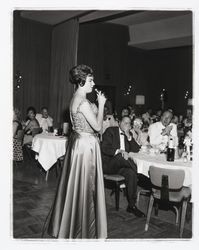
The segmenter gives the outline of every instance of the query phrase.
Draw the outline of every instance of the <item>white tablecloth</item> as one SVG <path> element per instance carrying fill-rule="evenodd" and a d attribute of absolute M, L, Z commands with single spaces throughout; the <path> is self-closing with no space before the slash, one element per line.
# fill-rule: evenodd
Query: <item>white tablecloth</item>
<path fill-rule="evenodd" d="M 47 171 L 57 162 L 58 158 L 59 158 L 65 154 L 68 140 L 67 137 L 59 136 L 54 136 L 53 134 L 49 133 L 43 133 L 36 135 L 33 139 L 32 146 L 32 150 L 34 150 L 38 154 L 37 158 L 42 167 Z"/>
<path fill-rule="evenodd" d="M 137 165 L 137 169 L 138 173 L 140 173 L 146 176 L 148 176 L 149 167 L 152 166 L 166 168 L 179 169 L 183 169 L 185 173 L 185 177 L 183 185 L 186 186 L 191 186 L 192 182 L 192 171 L 191 165 L 192 167 L 192 162 L 183 162 L 183 159 L 177 159 L 173 162 L 170 162 L 166 161 L 166 155 L 162 154 L 154 155 L 153 156 L 149 154 L 140 152 L 138 153 L 130 153 L 130 155 L 133 159 L 134 161 Z"/>

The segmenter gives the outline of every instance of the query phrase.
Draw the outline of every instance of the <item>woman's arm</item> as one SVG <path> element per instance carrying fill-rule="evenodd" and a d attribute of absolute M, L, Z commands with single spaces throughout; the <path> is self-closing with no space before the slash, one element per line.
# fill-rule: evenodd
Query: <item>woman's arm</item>
<path fill-rule="evenodd" d="M 13 137 L 17 136 L 16 135 L 17 130 L 18 126 L 18 123 L 17 122 L 13 122 Z"/>
<path fill-rule="evenodd" d="M 31 123 L 30 119 L 28 123 L 25 127 L 24 130 L 24 132 L 27 133 L 25 134 L 30 133 Z"/>
<path fill-rule="evenodd" d="M 31 120 L 25 128 L 24 130 L 26 134 L 31 134 L 32 130 L 32 129 L 37 128 L 39 128 L 39 124 L 37 120 L 35 119 L 36 120 Z"/>

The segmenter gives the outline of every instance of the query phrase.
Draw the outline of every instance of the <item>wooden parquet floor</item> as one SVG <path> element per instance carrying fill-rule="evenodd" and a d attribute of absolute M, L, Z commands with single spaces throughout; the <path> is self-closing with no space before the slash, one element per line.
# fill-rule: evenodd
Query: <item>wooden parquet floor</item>
<path fill-rule="evenodd" d="M 55 192 L 57 183 L 53 169 L 50 173 L 48 182 L 45 181 L 45 175 L 34 161 L 28 163 L 24 163 L 20 166 L 15 166 L 13 173 L 13 201 L 12 224 L 13 228 L 11 229 L 13 238 L 22 239 L 40 239 L 41 237 L 43 225 L 50 210 Z M 174 223 L 169 223 L 161 220 L 161 217 L 151 217 L 151 219 L 148 232 L 144 232 L 145 218 L 137 218 L 133 215 L 126 212 L 125 209 L 120 209 L 119 211 L 115 211 L 115 207 L 107 204 L 108 234 L 108 239 L 172 239 L 179 238 L 179 232 Z M 185 228 L 184 230 L 183 237 L 188 239 L 192 237 L 192 231 Z M 46 234 L 43 238 L 49 238 Z"/>

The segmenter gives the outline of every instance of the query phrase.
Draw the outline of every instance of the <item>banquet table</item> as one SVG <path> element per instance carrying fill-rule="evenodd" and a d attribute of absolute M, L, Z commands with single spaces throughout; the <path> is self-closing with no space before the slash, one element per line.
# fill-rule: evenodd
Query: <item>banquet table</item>
<path fill-rule="evenodd" d="M 56 163 L 59 158 L 65 154 L 68 140 L 68 138 L 64 136 L 56 136 L 52 134 L 54 133 L 44 133 L 36 135 L 33 139 L 32 144 L 32 150 L 36 152 L 37 153 L 36 157 L 39 162 L 44 169 L 46 171 L 47 171 Z"/>
<path fill-rule="evenodd" d="M 146 152 L 132 153 L 133 152 L 129 153 L 131 158 L 132 158 L 137 165 L 137 172 L 142 174 L 146 176 L 148 176 L 149 168 L 151 166 L 159 167 L 161 168 L 176 169 L 180 169 L 184 170 L 185 174 L 185 177 L 183 185 L 189 187 L 191 187 L 192 181 L 192 171 L 191 165 L 192 167 L 192 163 L 191 161 L 185 162 L 184 163 L 182 158 L 178 159 L 176 159 L 172 162 L 167 161 L 166 159 L 166 155 L 164 154 L 154 154 L 152 155 Z"/>

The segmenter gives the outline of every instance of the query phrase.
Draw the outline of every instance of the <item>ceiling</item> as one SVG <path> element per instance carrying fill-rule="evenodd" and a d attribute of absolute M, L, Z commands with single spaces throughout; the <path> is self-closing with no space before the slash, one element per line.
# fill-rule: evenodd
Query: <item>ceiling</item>
<path fill-rule="evenodd" d="M 76 17 L 79 19 L 80 24 L 102 22 L 110 23 L 120 25 L 128 26 L 130 35 L 130 40 L 128 44 L 130 46 L 148 50 L 165 48 L 187 46 L 192 45 L 192 13 L 189 11 L 166 11 L 156 10 L 152 11 L 122 10 L 33 10 L 22 10 L 20 13 L 21 17 L 33 20 L 42 23 L 54 26 Z"/>
<path fill-rule="evenodd" d="M 142 11 L 137 13 L 136 13 L 119 18 L 108 21 L 111 23 L 119 24 L 121 25 L 125 25 L 129 26 L 139 24 L 148 22 L 157 21 L 170 18 L 186 15 L 190 13 L 191 12 L 185 11 Z"/>

